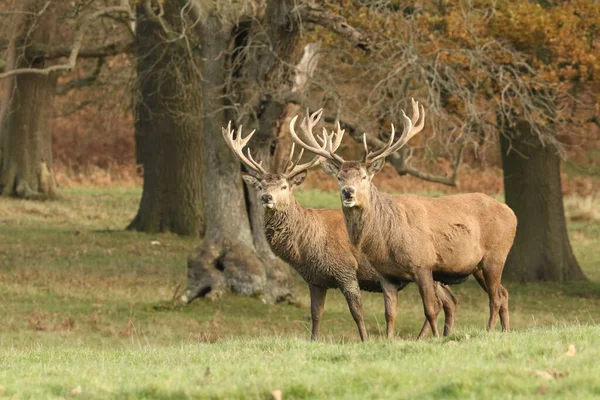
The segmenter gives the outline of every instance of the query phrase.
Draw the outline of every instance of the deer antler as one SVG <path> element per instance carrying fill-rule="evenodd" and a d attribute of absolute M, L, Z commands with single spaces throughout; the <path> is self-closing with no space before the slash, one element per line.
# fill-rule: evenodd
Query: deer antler
<path fill-rule="evenodd" d="M 244 148 L 254 134 L 255 130 L 251 132 L 244 138 L 242 138 L 242 126 L 238 127 L 237 136 L 231 128 L 231 120 L 226 128 L 221 129 L 223 136 L 228 146 L 245 165 L 250 169 L 263 176 L 268 173 L 262 166 L 262 162 L 255 161 L 251 154 L 250 148 L 247 149 L 247 158 L 243 152 Z M 317 155 L 310 161 L 302 164 L 298 164 L 303 156 L 304 149 L 301 150 L 294 161 L 295 143 L 293 143 L 289 157 L 284 168 L 283 175 L 287 178 L 291 177 L 318 164 L 323 159 Z M 313 127 L 317 123 L 321 115 L 312 114 L 310 123 Z M 321 148 L 324 150 L 328 147 L 329 142 L 325 141 Z M 335 140 L 338 145 L 341 140 Z"/>
<path fill-rule="evenodd" d="M 235 131 L 231 130 L 231 121 L 229 121 L 227 128 L 222 128 L 222 134 L 228 146 L 245 165 L 250 169 L 262 175 L 267 174 L 267 171 L 262 166 L 262 162 L 256 162 L 252 156 L 249 147 L 247 151 L 247 158 L 243 153 L 243 149 L 254 134 L 255 130 L 249 133 L 246 138 L 242 138 L 242 126 L 239 126 L 237 133 L 234 138 Z"/>
<path fill-rule="evenodd" d="M 382 148 L 373 152 L 369 152 L 366 140 L 366 134 L 363 135 L 363 142 L 365 150 L 365 157 L 364 162 L 370 164 L 395 152 L 405 145 L 408 141 L 424 128 L 425 114 L 422 104 L 419 111 L 419 103 L 413 99 L 411 99 L 413 111 L 411 120 L 407 116 L 402 109 L 402 115 L 405 121 L 403 133 L 396 143 L 393 143 L 395 134 L 394 126 L 392 123 L 392 129 L 389 140 L 387 142 Z"/>
<path fill-rule="evenodd" d="M 298 117 L 297 114 L 290 122 L 290 133 L 294 142 L 303 148 L 323 158 L 342 163 L 344 162 L 343 158 L 334 153 L 340 145 L 343 135 L 346 131 L 342 130 L 338 121 L 337 126 L 337 132 L 333 132 L 329 135 L 324 127 L 322 137 L 315 136 L 312 130 L 321 117 L 324 109 L 320 109 L 312 114 L 306 113 L 307 116 L 304 117 L 300 126 L 306 138 L 306 142 L 299 138 L 295 131 L 295 123 Z M 318 143 L 317 139 L 322 143 Z"/>
<path fill-rule="evenodd" d="M 306 149 L 317 155 L 310 161 L 301 165 L 297 165 L 303 154 L 306 143 L 302 142 L 295 133 L 294 127 L 298 116 L 295 116 L 290 123 L 290 132 L 294 141 L 286 168 L 285 173 L 287 177 L 295 175 L 300 172 L 319 164 L 323 158 L 321 153 L 329 155 L 338 148 L 341 143 L 342 137 L 344 132 L 338 123 L 338 132 L 328 135 L 324 127 L 323 138 L 317 137 L 321 144 L 319 144 L 312 133 L 312 130 L 319 121 L 324 109 L 320 109 L 310 115 L 308 110 L 301 124 L 301 128 L 310 143 Z M 301 150 L 294 163 L 293 158 L 296 143 L 300 144 Z M 318 152 L 312 150 L 317 148 Z M 332 140 L 335 135 L 335 141 Z"/>

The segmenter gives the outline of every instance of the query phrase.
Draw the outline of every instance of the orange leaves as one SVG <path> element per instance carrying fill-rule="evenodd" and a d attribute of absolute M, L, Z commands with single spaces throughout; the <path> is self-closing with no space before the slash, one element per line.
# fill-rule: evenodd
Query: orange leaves
<path fill-rule="evenodd" d="M 498 7 L 490 24 L 489 32 L 501 39 L 509 41 L 518 50 L 527 53 L 533 66 L 538 67 L 543 65 L 552 69 L 556 72 L 548 75 L 556 80 L 566 80 L 575 81 L 592 80 L 600 78 L 600 67 L 597 63 L 600 43 L 600 4 L 584 0 L 576 0 L 568 2 L 562 2 L 553 7 L 543 8 L 536 4 L 529 2 L 512 3 Z"/>

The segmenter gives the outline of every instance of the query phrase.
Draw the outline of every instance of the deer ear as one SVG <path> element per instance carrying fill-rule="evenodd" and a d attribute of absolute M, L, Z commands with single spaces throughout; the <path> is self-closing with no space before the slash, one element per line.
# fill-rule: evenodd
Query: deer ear
<path fill-rule="evenodd" d="M 367 172 L 372 176 L 379 172 L 383 167 L 385 164 L 385 160 L 386 159 L 382 158 L 377 160 L 372 163 L 367 165 Z"/>
<path fill-rule="evenodd" d="M 339 167 L 334 163 L 330 161 L 325 159 L 320 164 L 325 173 L 331 176 L 336 177 L 339 172 Z"/>
<path fill-rule="evenodd" d="M 256 188 L 260 185 L 260 181 L 255 177 L 247 173 L 242 173 L 242 177 L 244 181 L 246 184 L 254 186 Z"/>
<path fill-rule="evenodd" d="M 292 187 L 299 186 L 305 179 L 307 175 L 307 171 L 303 171 L 299 173 L 288 179 Z"/>

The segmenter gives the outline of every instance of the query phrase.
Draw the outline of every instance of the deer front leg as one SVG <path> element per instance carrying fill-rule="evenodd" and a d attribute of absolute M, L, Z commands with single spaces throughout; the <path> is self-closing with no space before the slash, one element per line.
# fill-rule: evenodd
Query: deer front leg
<path fill-rule="evenodd" d="M 438 304 L 438 300 L 436 294 L 436 286 L 431 271 L 427 270 L 418 270 L 416 277 L 416 282 L 419 288 L 423 303 L 425 316 L 431 328 L 433 336 L 439 339 L 439 334 L 436 323 L 437 314 L 439 310 L 436 311 Z"/>
<path fill-rule="evenodd" d="M 309 285 L 311 304 L 312 331 L 311 338 L 312 341 L 316 341 L 318 338 L 319 329 L 322 315 L 326 298 L 327 288 L 311 285 Z"/>
<path fill-rule="evenodd" d="M 385 317 L 386 321 L 387 337 L 388 339 L 392 339 L 395 334 L 395 323 L 397 308 L 398 286 L 389 282 L 385 278 L 381 277 L 380 279 L 384 297 Z"/>
<path fill-rule="evenodd" d="M 357 280 L 354 280 L 342 286 L 341 285 L 341 290 L 345 297 L 348 304 L 349 309 L 356 324 L 358 328 L 360 337 L 363 342 L 368 339 L 366 328 L 364 323 L 363 314 L 362 302 L 360 290 Z"/>

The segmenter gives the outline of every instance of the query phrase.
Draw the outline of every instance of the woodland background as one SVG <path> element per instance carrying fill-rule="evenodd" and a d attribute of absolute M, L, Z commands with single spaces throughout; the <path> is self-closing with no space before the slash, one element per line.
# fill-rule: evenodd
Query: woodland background
<path fill-rule="evenodd" d="M 600 2 L 592 0 L 554 1 L 431 0 L 413 1 L 357 0 L 330 1 L 178 0 L 3 0 L 0 5 L 0 367 L 0 392 L 17 398 L 83 396 L 106 398 L 270 397 L 279 388 L 288 398 L 405 396 L 413 398 L 483 396 L 527 397 L 540 395 L 594 397 L 600 393 L 597 373 L 589 367 L 598 358 L 600 307 L 600 198 Z M 246 131 L 257 128 L 252 150 L 273 169 L 281 167 L 290 147 L 286 126 L 293 115 L 323 107 L 326 128 L 339 119 L 347 134 L 341 152 L 347 158 L 362 156 L 361 134 L 367 132 L 370 146 L 380 145 L 413 97 L 427 108 L 426 130 L 393 157 L 373 182 L 385 192 L 431 195 L 481 191 L 507 202 L 520 218 L 517 238 L 503 275 L 511 297 L 512 335 L 483 333 L 488 304 L 474 281 L 455 288 L 459 299 L 456 335 L 436 342 L 412 342 L 423 313 L 416 289 L 402 291 L 397 334 L 404 340 L 380 341 L 382 317 L 381 296 L 364 294 L 366 323 L 373 342 L 359 348 L 353 322 L 339 293 L 332 293 L 325 308 L 323 344 L 308 344 L 308 294 L 303 281 L 271 253 L 262 234 L 262 209 L 240 178 L 241 167 L 221 138 L 221 127 L 231 120 Z M 335 182 L 317 168 L 295 194 L 303 206 L 339 208 Z M 187 285 L 187 266 L 211 288 L 209 296 L 184 307 L 176 301 Z M 256 274 L 258 285 L 243 291 L 237 277 Z M 237 272 L 222 278 L 223 258 Z"/>

